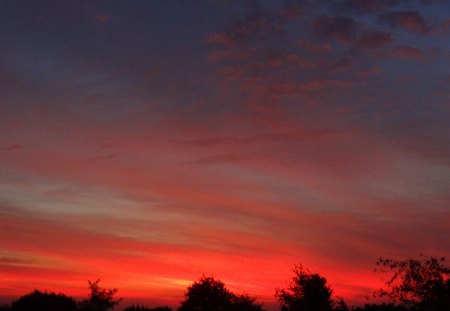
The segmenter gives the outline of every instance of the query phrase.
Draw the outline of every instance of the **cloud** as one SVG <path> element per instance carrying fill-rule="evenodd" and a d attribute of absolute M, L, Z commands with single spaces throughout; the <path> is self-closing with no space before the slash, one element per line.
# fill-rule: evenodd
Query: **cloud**
<path fill-rule="evenodd" d="M 380 67 L 376 66 L 359 71 L 357 74 L 357 77 L 361 78 L 365 78 L 383 73 L 384 71 L 384 69 Z"/>
<path fill-rule="evenodd" d="M 396 7 L 400 7 L 405 4 L 417 6 L 418 5 L 430 5 L 434 3 L 438 3 L 443 0 L 375 0 L 377 1 L 369 0 L 330 0 L 331 7 L 334 9 L 336 8 L 343 11 L 361 14 L 371 14 L 383 12 Z"/>
<path fill-rule="evenodd" d="M 375 1 L 371 0 L 338 0 L 336 1 L 332 1 L 333 5 L 338 7 L 344 10 L 348 10 L 353 11 L 359 13 L 367 13 L 380 12 L 384 10 L 397 5 L 408 0 L 379 0 Z"/>
<path fill-rule="evenodd" d="M 285 142 L 305 141 L 325 139 L 343 135 L 349 135 L 353 132 L 343 132 L 324 129 L 308 128 L 296 128 L 289 131 L 260 133 L 256 135 L 242 136 L 212 137 L 193 140 L 181 140 L 173 141 L 174 144 L 184 144 L 202 148 L 217 147 L 224 147 L 233 149 L 251 145 L 257 145 L 262 143 Z M 334 83 L 341 86 L 342 85 L 335 81 Z M 325 83 L 321 84 L 323 88 L 326 83 Z M 332 84 L 334 82 L 328 82 Z"/>
<path fill-rule="evenodd" d="M 439 26 L 438 31 L 442 34 L 449 34 L 450 32 L 450 18 L 446 18 L 448 19 L 444 19 L 439 22 Z"/>
<path fill-rule="evenodd" d="M 333 40 L 348 45 L 352 44 L 355 49 L 374 49 L 382 47 L 393 41 L 392 35 L 390 33 L 383 31 L 373 30 L 367 27 L 363 24 L 350 17 L 342 16 L 319 16 L 313 24 L 313 31 L 315 35 L 322 39 Z"/>
<path fill-rule="evenodd" d="M 110 18 L 106 15 L 100 14 L 95 16 L 95 20 L 99 23 L 103 24 L 106 23 L 109 19 Z"/>
<path fill-rule="evenodd" d="M 3 266 L 25 266 L 29 265 L 33 263 L 33 260 L 16 257 L 0 257 L 0 265 Z"/>
<path fill-rule="evenodd" d="M 443 27 L 450 28 L 450 18 L 449 18 L 442 20 L 440 23 Z"/>
<path fill-rule="evenodd" d="M 423 17 L 419 12 L 415 11 L 397 11 L 381 15 L 379 18 L 379 23 L 386 24 L 392 27 L 399 27 L 409 31 L 424 35 L 429 34 L 431 30 Z"/>
<path fill-rule="evenodd" d="M 209 44 L 214 44 L 226 47 L 237 47 L 248 44 L 253 41 L 260 39 L 261 40 L 268 40 L 271 34 L 282 32 L 284 28 L 281 21 L 263 10 L 254 8 L 246 14 L 244 18 L 235 20 L 230 27 L 224 32 L 210 34 L 206 38 L 206 42 Z"/>
<path fill-rule="evenodd" d="M 424 62 L 428 60 L 427 56 L 421 49 L 414 47 L 406 45 L 402 45 L 397 47 L 390 51 L 386 53 L 387 56 L 404 60 L 412 60 Z"/>
<path fill-rule="evenodd" d="M 5 149 L 7 151 L 15 151 L 20 149 L 24 147 L 23 146 L 19 144 L 10 144 L 12 145 L 8 145 Z"/>
<path fill-rule="evenodd" d="M 314 42 L 310 40 L 301 39 L 298 44 L 307 51 L 307 52 L 312 53 L 326 54 L 332 52 L 334 47 L 330 44 L 317 44 Z"/>
<path fill-rule="evenodd" d="M 334 87 L 345 88 L 352 88 L 354 84 L 352 81 L 332 79 L 325 80 L 323 79 L 315 79 L 317 80 L 312 80 L 304 82 L 294 83 L 277 83 L 273 84 L 272 90 L 276 92 L 285 93 L 300 93 L 298 94 L 307 93 L 314 93 L 322 91 L 328 88 Z"/>
<path fill-rule="evenodd" d="M 215 44 L 224 46 L 231 47 L 237 44 L 236 40 L 230 35 L 229 34 L 219 33 L 215 33 L 207 36 L 206 41 L 209 44 Z"/>
<path fill-rule="evenodd" d="M 26 79 L 21 75 L 17 69 L 6 66 L 2 63 L 0 63 L 0 90 L 4 91 L 5 92 L 17 91 L 27 83 Z"/>
<path fill-rule="evenodd" d="M 370 31 L 363 33 L 358 39 L 355 44 L 356 49 L 374 49 L 378 48 L 383 47 L 392 42 L 393 40 L 391 34 L 386 32 L 378 31 Z"/>
<path fill-rule="evenodd" d="M 320 16 L 314 21 L 313 26 L 313 33 L 321 38 L 328 39 L 332 39 L 345 44 L 349 44 L 355 39 L 357 31 L 360 25 L 356 22 L 353 18 L 344 16 Z"/>
<path fill-rule="evenodd" d="M 284 19 L 293 19 L 298 17 L 302 15 L 306 12 L 307 8 L 307 4 L 305 1 L 293 0 L 288 0 L 284 2 L 284 3 L 278 11 L 277 14 L 280 17 Z"/>

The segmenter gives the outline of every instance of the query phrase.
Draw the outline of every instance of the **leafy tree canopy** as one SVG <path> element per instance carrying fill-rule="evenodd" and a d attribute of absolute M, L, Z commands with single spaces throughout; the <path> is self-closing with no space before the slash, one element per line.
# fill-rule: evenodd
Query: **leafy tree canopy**
<path fill-rule="evenodd" d="M 420 310 L 431 311 L 448 311 L 450 307 L 450 267 L 444 265 L 445 258 L 428 257 L 428 258 L 400 260 L 381 258 L 376 262 L 379 271 L 393 273 L 386 283 L 387 289 L 380 289 L 375 294 L 381 297 L 387 296 L 395 302 L 399 302 L 405 306 L 414 307 Z"/>
<path fill-rule="evenodd" d="M 133 305 L 133 306 L 128 307 L 123 310 L 124 311 L 171 311 L 171 308 L 169 307 L 164 307 L 148 308 L 144 306 L 137 305 Z"/>
<path fill-rule="evenodd" d="M 384 303 L 380 304 L 367 304 L 363 307 L 358 307 L 351 310 L 355 311 L 408 311 L 409 309 L 404 306 L 396 305 L 391 303 L 387 304 Z"/>
<path fill-rule="evenodd" d="M 240 296 L 233 295 L 232 300 L 233 306 L 233 310 L 236 311 L 263 311 L 261 303 L 256 303 L 254 298 L 247 295 L 238 295 Z"/>
<path fill-rule="evenodd" d="M 120 303 L 121 299 L 115 299 L 114 297 L 118 291 L 117 289 L 108 289 L 102 288 L 99 284 L 100 280 L 99 279 L 94 282 L 88 281 L 89 285 L 90 293 L 87 300 L 82 301 L 80 305 L 80 309 L 84 311 L 105 311 L 110 310 Z"/>
<path fill-rule="evenodd" d="M 181 302 L 181 305 L 178 311 L 253 311 L 262 311 L 261 304 L 255 303 L 255 299 L 245 295 L 238 296 L 229 291 L 225 286 L 225 284 L 219 280 L 216 280 L 212 277 L 207 277 L 203 276 L 199 281 L 189 286 L 185 295 L 185 300 Z"/>
<path fill-rule="evenodd" d="M 294 275 L 288 289 L 278 289 L 276 292 L 276 296 L 280 303 L 282 311 L 329 311 L 333 310 L 332 289 L 327 284 L 327 280 L 319 274 L 312 273 L 301 265 L 298 265 L 293 268 Z M 346 307 L 342 300 L 341 304 Z"/>

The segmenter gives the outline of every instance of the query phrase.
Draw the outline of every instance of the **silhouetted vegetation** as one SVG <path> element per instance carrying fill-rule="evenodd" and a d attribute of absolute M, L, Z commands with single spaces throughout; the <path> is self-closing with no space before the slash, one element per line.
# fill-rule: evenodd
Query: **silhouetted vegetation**
<path fill-rule="evenodd" d="M 262 311 L 262 304 L 260 303 L 256 303 L 254 298 L 247 295 L 241 295 L 237 296 L 234 296 L 232 300 L 233 300 L 233 310 L 238 311 Z"/>
<path fill-rule="evenodd" d="M 378 290 L 376 294 L 381 297 L 389 297 L 392 301 L 397 302 L 402 306 L 416 310 L 431 311 L 446 311 L 450 310 L 450 268 L 444 265 L 445 258 L 428 257 L 422 260 L 417 259 L 399 260 L 380 258 L 377 263 L 380 271 L 389 272 L 393 274 L 386 283 L 387 288 Z"/>
<path fill-rule="evenodd" d="M 355 311 L 406 311 L 409 309 L 404 306 L 398 305 L 391 303 L 387 304 L 384 303 L 380 304 L 367 304 L 363 307 L 359 307 L 352 309 Z"/>
<path fill-rule="evenodd" d="M 148 308 L 144 306 L 134 305 L 129 307 L 128 307 L 123 310 L 124 311 L 172 311 L 172 309 L 171 308 L 166 306 L 164 307 Z"/>
<path fill-rule="evenodd" d="M 80 304 L 80 310 L 85 311 L 105 311 L 110 310 L 120 303 L 121 299 L 113 299 L 118 290 L 116 289 L 106 289 L 99 286 L 100 279 L 94 282 L 88 281 L 90 290 L 91 291 L 87 300 L 82 301 Z"/>
<path fill-rule="evenodd" d="M 294 274 L 288 287 L 284 289 L 277 289 L 275 295 L 280 303 L 280 311 L 450 311 L 450 268 L 444 265 L 445 258 L 430 257 L 417 259 L 400 260 L 381 258 L 376 262 L 377 267 L 376 271 L 389 273 L 389 277 L 386 283 L 386 287 L 376 291 L 374 295 L 388 300 L 383 303 L 374 303 L 359 307 L 349 308 L 342 297 L 332 298 L 333 291 L 327 283 L 326 278 L 316 273 L 312 273 L 301 265 L 295 266 L 293 270 Z M 106 289 L 99 286 L 100 280 L 94 282 L 88 281 L 90 292 L 87 299 L 79 302 L 72 298 L 61 293 L 34 291 L 21 297 L 8 306 L 0 306 L 0 311 L 106 311 L 114 309 L 122 299 L 115 298 L 118 289 Z M 226 288 L 224 283 L 211 277 L 203 276 L 187 288 L 184 299 L 177 311 L 263 311 L 261 303 L 256 303 L 254 298 L 247 295 L 236 295 Z M 173 311 L 168 307 L 149 308 L 144 306 L 135 305 L 126 308 L 122 311 Z"/>
<path fill-rule="evenodd" d="M 294 275 L 288 289 L 280 289 L 276 291 L 276 296 L 280 303 L 282 311 L 333 311 L 332 289 L 327 284 L 327 280 L 318 274 L 312 273 L 306 269 L 301 264 L 293 268 Z"/>
<path fill-rule="evenodd" d="M 347 305 L 345 301 L 342 297 L 338 297 L 333 301 L 334 307 L 334 311 L 349 311 L 350 309 Z"/>
<path fill-rule="evenodd" d="M 255 303 L 255 299 L 245 295 L 236 296 L 226 288 L 224 283 L 211 277 L 202 277 L 199 281 L 189 286 L 185 295 L 185 300 L 181 302 L 181 305 L 178 311 L 235 311 L 239 310 L 244 311 L 262 311 L 262 305 Z"/>
<path fill-rule="evenodd" d="M 34 310 L 51 311 L 76 311 L 78 310 L 76 301 L 74 299 L 63 294 L 49 293 L 36 290 L 29 294 L 25 295 L 21 297 L 17 300 L 12 303 L 11 310 L 14 311 L 30 311 Z"/>

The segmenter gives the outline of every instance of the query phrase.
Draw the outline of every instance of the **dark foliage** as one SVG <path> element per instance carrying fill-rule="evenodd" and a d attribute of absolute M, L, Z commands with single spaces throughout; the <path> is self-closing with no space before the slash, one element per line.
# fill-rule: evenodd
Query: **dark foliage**
<path fill-rule="evenodd" d="M 261 311 L 262 309 L 261 304 L 257 304 L 254 299 L 245 295 L 237 296 L 232 293 L 226 288 L 224 283 L 211 277 L 202 277 L 199 281 L 189 286 L 185 295 L 185 300 L 181 302 L 181 305 L 178 311 L 252 311 Z"/>
<path fill-rule="evenodd" d="M 258 303 L 255 302 L 255 298 L 253 298 L 247 295 L 243 295 L 235 296 L 233 295 L 232 301 L 233 305 L 233 310 L 236 311 L 262 311 L 262 304 Z"/>
<path fill-rule="evenodd" d="M 164 307 L 148 308 L 144 306 L 134 305 L 129 307 L 128 307 L 123 310 L 124 311 L 172 311 L 172 309 L 166 306 Z"/>
<path fill-rule="evenodd" d="M 380 271 L 389 272 L 393 274 L 386 283 L 387 289 L 380 289 L 375 294 L 382 297 L 388 297 L 395 302 L 399 302 L 402 306 L 409 307 L 422 311 L 450 311 L 450 268 L 444 265 L 445 258 L 430 257 L 421 260 L 419 259 L 397 260 L 380 258 L 377 262 Z"/>
<path fill-rule="evenodd" d="M 393 303 L 389 304 L 382 303 L 384 304 L 367 304 L 363 307 L 365 308 L 358 307 L 352 310 L 357 311 L 408 311 L 409 309 L 404 306 L 392 304 Z"/>
<path fill-rule="evenodd" d="M 11 311 L 62 311 L 60 310 L 69 311 L 78 311 L 77 305 L 74 299 L 63 294 L 49 293 L 36 290 L 29 294 L 25 295 L 21 297 L 17 300 L 13 302 L 11 307 Z"/>
<path fill-rule="evenodd" d="M 222 282 L 210 277 L 202 277 L 199 281 L 188 287 L 187 291 L 185 294 L 185 300 L 181 304 L 179 311 L 192 311 L 196 310 L 201 311 L 231 310 L 232 304 L 232 295 Z"/>
<path fill-rule="evenodd" d="M 276 291 L 276 296 L 280 303 L 282 311 L 333 311 L 332 289 L 326 284 L 327 280 L 318 274 L 312 273 L 307 270 L 300 265 L 293 268 L 294 276 L 288 289 L 280 289 Z"/>
<path fill-rule="evenodd" d="M 85 311 L 105 311 L 110 310 L 120 303 L 121 299 L 113 299 L 118 290 L 116 289 L 106 289 L 99 286 L 100 279 L 94 282 L 88 281 L 89 285 L 90 293 L 88 299 L 81 302 L 80 305 L 80 310 Z"/>
<path fill-rule="evenodd" d="M 135 305 L 128 307 L 123 310 L 124 311 L 149 311 L 153 309 L 151 309 L 143 306 Z"/>
<path fill-rule="evenodd" d="M 334 311 L 350 311 L 350 309 L 347 305 L 345 301 L 342 297 L 337 297 L 333 302 L 334 307 Z"/>

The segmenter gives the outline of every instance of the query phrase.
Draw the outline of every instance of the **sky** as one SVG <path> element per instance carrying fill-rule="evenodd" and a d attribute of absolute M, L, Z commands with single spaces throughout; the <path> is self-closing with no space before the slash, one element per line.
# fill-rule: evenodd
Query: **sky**
<path fill-rule="evenodd" d="M 120 289 L 118 295 L 130 301 L 145 300 L 150 305 L 168 304 L 176 307 L 188 285 L 203 275 L 219 278 L 235 293 L 247 293 L 268 306 L 276 306 L 275 289 L 287 286 L 296 263 L 326 277 L 336 296 L 343 296 L 349 304 L 361 303 L 386 281 L 386 275 L 372 272 L 378 257 L 404 259 L 421 255 L 450 257 L 450 9 L 446 0 L 392 0 L 252 1 L 217 0 L 163 1 L 49 1 L 1 0 L 0 5 L 0 297 L 20 296 L 36 288 L 79 296 L 87 295 L 87 280 L 101 279 L 101 286 Z"/>

